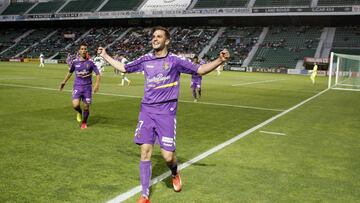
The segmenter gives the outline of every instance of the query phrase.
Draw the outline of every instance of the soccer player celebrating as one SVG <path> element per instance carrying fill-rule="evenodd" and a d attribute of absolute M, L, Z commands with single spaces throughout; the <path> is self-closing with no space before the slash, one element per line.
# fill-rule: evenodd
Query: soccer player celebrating
<path fill-rule="evenodd" d="M 192 88 L 192 92 L 194 100 L 194 102 L 197 102 L 198 98 L 202 97 L 201 96 L 201 88 L 202 76 L 198 74 L 193 74 L 191 78 L 190 88 L 191 87 Z M 205 61 L 201 60 L 199 60 L 198 56 L 194 56 L 193 58 L 193 62 L 196 64 L 201 64 L 199 65 L 205 64 Z"/>
<path fill-rule="evenodd" d="M 76 76 L 74 81 L 72 99 L 72 103 L 73 107 L 77 112 L 77 121 L 81 123 L 81 129 L 87 129 L 87 120 L 89 116 L 89 110 L 92 98 L 92 72 L 95 72 L 96 76 L 96 81 L 94 87 L 94 92 L 97 92 L 99 90 L 100 76 L 99 72 L 97 68 L 93 62 L 87 58 L 87 44 L 81 42 L 79 50 L 79 60 L 74 60 L 71 64 L 69 71 L 60 85 L 60 91 L 62 91 L 66 83 L 75 71 Z M 83 102 L 83 113 L 80 105 L 80 100 L 84 101 Z"/>
<path fill-rule="evenodd" d="M 100 55 L 119 71 L 128 73 L 144 71 L 145 82 L 144 85 L 144 96 L 141 103 L 141 110 L 139 114 L 137 127 L 135 131 L 134 142 L 140 146 L 141 153 L 140 166 L 140 179 L 142 187 L 142 194 L 137 203 L 149 203 L 149 191 L 151 176 L 151 157 L 155 140 L 159 141 L 162 155 L 171 171 L 173 188 L 176 192 L 180 192 L 182 188 L 182 184 L 180 175 L 177 169 L 177 160 L 175 152 L 176 148 L 176 114 L 178 101 L 180 73 L 205 75 L 227 60 L 230 56 L 229 52 L 225 49 L 221 51 L 219 57 L 215 60 L 209 63 L 201 65 L 193 63 L 184 57 L 180 57 L 168 51 L 168 47 L 170 44 L 170 33 L 165 27 L 155 27 L 152 32 L 152 38 L 151 42 L 153 51 L 127 64 L 126 65 L 112 58 L 106 53 L 105 48 Z"/>

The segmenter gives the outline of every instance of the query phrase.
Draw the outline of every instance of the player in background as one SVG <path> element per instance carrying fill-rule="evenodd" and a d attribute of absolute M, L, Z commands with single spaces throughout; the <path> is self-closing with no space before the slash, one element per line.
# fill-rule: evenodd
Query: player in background
<path fill-rule="evenodd" d="M 99 89 L 100 78 L 100 74 L 97 68 L 93 62 L 87 58 L 87 44 L 81 43 L 78 51 L 79 55 L 79 60 L 74 60 L 71 65 L 69 71 L 60 85 L 60 91 L 62 91 L 66 83 L 70 78 L 75 71 L 75 78 L 73 86 L 72 99 L 72 105 L 77 113 L 77 121 L 81 123 L 81 129 L 87 129 L 87 122 L 90 112 L 89 110 L 92 99 L 92 90 L 96 93 Z M 92 87 L 92 72 L 95 72 L 96 76 L 96 81 L 93 90 Z M 81 99 L 83 103 L 83 111 L 81 108 L 80 103 Z"/>
<path fill-rule="evenodd" d="M 224 64 L 219 65 L 216 69 L 217 73 L 217 76 L 220 76 L 222 69 L 223 71 Z"/>
<path fill-rule="evenodd" d="M 105 69 L 105 60 L 100 56 L 101 50 L 98 49 L 97 52 L 97 54 L 95 58 L 93 58 L 93 62 L 94 62 L 99 71 L 100 75 L 102 75 L 102 73 Z"/>
<path fill-rule="evenodd" d="M 66 63 L 67 63 L 70 68 L 73 60 L 73 59 L 70 53 L 67 54 Z"/>
<path fill-rule="evenodd" d="M 127 82 L 127 86 L 130 86 L 131 81 L 126 77 L 126 73 L 122 72 L 121 73 L 121 81 L 120 85 L 123 86 L 124 86 L 125 81 Z M 126 64 L 128 63 L 128 61 L 123 54 L 120 54 L 118 59 L 121 63 Z"/>
<path fill-rule="evenodd" d="M 144 85 L 144 96 L 141 103 L 141 108 L 137 127 L 135 131 L 134 142 L 140 146 L 141 155 L 140 158 L 140 180 L 142 187 L 142 194 L 137 203 L 149 203 L 150 184 L 152 167 L 151 160 L 152 153 L 155 140 L 159 141 L 162 155 L 171 172 L 173 188 L 176 192 L 180 192 L 182 188 L 182 184 L 180 175 L 177 169 L 178 165 L 175 151 L 176 149 L 176 115 L 178 100 L 179 88 L 180 86 L 179 81 L 181 73 L 204 75 L 212 71 L 218 66 L 226 61 L 230 56 L 229 52 L 225 49 L 221 51 L 217 59 L 209 63 L 201 65 L 192 63 L 191 61 L 183 57 L 178 56 L 168 51 L 168 47 L 170 44 L 170 33 L 165 27 L 154 27 L 152 34 L 152 38 L 151 42 L 153 51 L 127 64 L 126 65 L 112 58 L 106 53 L 105 48 L 100 55 L 114 67 L 122 72 L 130 73 L 144 71 L 145 82 Z"/>
<path fill-rule="evenodd" d="M 41 53 L 39 57 L 39 61 L 40 61 L 39 67 L 40 67 L 44 68 L 45 67 L 44 62 L 45 58 L 43 54 Z"/>
<path fill-rule="evenodd" d="M 191 77 L 191 81 L 190 86 L 192 90 L 192 94 L 194 99 L 194 103 L 195 101 L 196 103 L 201 96 L 201 88 L 202 76 L 198 74 L 193 74 Z M 193 63 L 203 65 L 201 64 L 205 64 L 205 61 L 203 60 L 199 60 L 198 56 L 194 56 L 193 59 Z"/>
<path fill-rule="evenodd" d="M 308 71 L 311 73 L 310 78 L 312 82 L 313 86 L 315 84 L 315 80 L 317 75 L 317 71 L 318 67 L 316 63 L 314 63 L 314 65 L 313 70 Z"/>
<path fill-rule="evenodd" d="M 118 75 L 120 71 L 118 69 L 114 68 L 114 76 Z M 120 61 L 121 61 L 119 54 L 115 54 L 114 59 Z"/>

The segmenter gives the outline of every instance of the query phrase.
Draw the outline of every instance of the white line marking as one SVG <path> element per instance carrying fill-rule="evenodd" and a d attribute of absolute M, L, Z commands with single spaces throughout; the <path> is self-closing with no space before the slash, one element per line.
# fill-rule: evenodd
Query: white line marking
<path fill-rule="evenodd" d="M 225 104 L 217 103 L 203 102 L 199 102 L 199 101 L 195 103 L 193 101 L 189 101 L 179 100 L 179 102 L 187 103 L 202 104 L 212 105 L 219 106 L 235 107 L 237 108 L 254 109 L 258 110 L 275 111 L 281 112 L 285 110 L 282 109 L 278 109 L 268 108 L 259 107 L 247 106 L 237 105 Z"/>
<path fill-rule="evenodd" d="M 4 78 L 0 77 L 0 80 L 28 80 L 32 79 L 30 80 L 35 79 L 39 79 L 35 77 L 8 77 Z"/>
<path fill-rule="evenodd" d="M 179 100 L 179 102 L 186 103 L 203 104 L 207 105 L 222 106 L 239 108 L 250 109 L 260 110 L 271 111 L 276 111 L 281 112 L 285 110 L 281 109 L 265 108 L 261 107 L 245 106 L 239 105 L 223 104 L 219 103 L 201 102 L 194 103 L 193 101 Z M 0 83 L 0 86 L 16 87 L 27 88 L 37 89 L 46 90 L 59 91 L 59 89 L 53 88 L 49 88 L 33 86 L 20 85 L 12 84 L 8 84 Z M 110 96 L 125 97 L 130 98 L 137 98 L 141 99 L 142 98 L 141 96 L 127 95 L 118 94 L 108 93 L 103 93 L 99 92 L 95 94 Z M 70 90 L 64 90 L 62 91 L 69 92 L 73 92 Z"/>
<path fill-rule="evenodd" d="M 278 81 L 286 80 L 288 79 L 276 79 L 272 80 L 268 80 L 262 81 L 253 82 L 243 83 L 230 85 L 233 86 L 238 86 L 249 85 L 253 84 L 266 83 Z"/>
<path fill-rule="evenodd" d="M 287 135 L 284 133 L 275 132 L 265 131 L 259 131 L 259 132 L 267 134 L 280 135 Z"/>
<path fill-rule="evenodd" d="M 268 124 L 272 122 L 278 118 L 296 109 L 306 103 L 328 91 L 330 89 L 325 89 L 317 94 L 284 111 L 255 126 L 247 130 L 227 141 L 221 144 L 216 146 L 209 150 L 182 164 L 178 166 L 180 171 L 181 170 L 201 160 L 218 151 L 235 142 L 249 134 Z M 124 201 L 128 199 L 138 193 L 141 192 L 141 186 L 139 185 L 120 195 L 106 202 L 109 203 L 116 203 Z M 164 173 L 157 177 L 152 179 L 151 181 L 151 185 L 153 185 L 157 183 L 170 176 L 170 171 Z"/>
<path fill-rule="evenodd" d="M 360 91 L 360 89 L 354 89 L 340 88 L 333 88 L 331 89 L 337 90 L 341 90 L 354 91 Z"/>

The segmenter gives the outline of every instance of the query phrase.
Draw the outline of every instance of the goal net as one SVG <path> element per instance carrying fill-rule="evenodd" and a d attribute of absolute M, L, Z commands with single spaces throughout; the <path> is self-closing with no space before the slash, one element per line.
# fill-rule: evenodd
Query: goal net
<path fill-rule="evenodd" d="M 332 52 L 330 57 L 329 76 L 328 87 L 333 89 L 344 90 L 360 91 L 360 56 L 356 55 L 341 54 Z"/>

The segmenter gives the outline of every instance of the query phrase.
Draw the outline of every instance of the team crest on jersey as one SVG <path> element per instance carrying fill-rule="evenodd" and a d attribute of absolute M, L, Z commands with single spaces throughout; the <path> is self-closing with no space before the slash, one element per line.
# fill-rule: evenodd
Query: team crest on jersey
<path fill-rule="evenodd" d="M 168 62 L 164 62 L 163 67 L 164 70 L 168 70 L 170 67 L 169 63 Z"/>
<path fill-rule="evenodd" d="M 87 69 L 91 66 L 87 63 L 86 66 Z"/>

